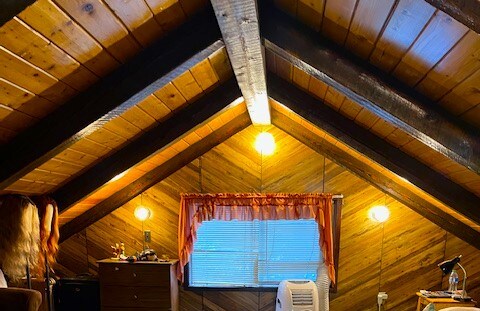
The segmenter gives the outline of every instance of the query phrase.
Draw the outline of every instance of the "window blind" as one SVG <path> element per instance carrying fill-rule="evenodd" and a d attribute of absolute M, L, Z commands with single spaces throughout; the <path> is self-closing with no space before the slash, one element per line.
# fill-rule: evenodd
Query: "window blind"
<path fill-rule="evenodd" d="M 197 238 L 191 258 L 189 269 L 189 286 L 196 287 L 218 287 L 229 288 L 252 287 L 276 287 L 282 279 L 309 279 L 315 281 L 319 262 L 321 258 L 319 245 L 318 226 L 314 219 L 310 220 L 226 221 L 215 220 L 203 222 L 197 233 Z"/>

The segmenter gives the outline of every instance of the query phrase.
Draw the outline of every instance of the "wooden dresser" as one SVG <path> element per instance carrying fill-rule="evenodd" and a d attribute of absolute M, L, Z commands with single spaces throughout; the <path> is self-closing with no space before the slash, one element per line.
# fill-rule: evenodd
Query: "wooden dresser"
<path fill-rule="evenodd" d="M 176 267 L 177 261 L 161 262 L 139 262 L 131 263 L 115 260 L 108 259 L 99 261 L 99 273 L 101 305 L 103 311 L 131 311 L 136 310 L 143 311 L 178 310 L 178 285 L 176 277 Z"/>

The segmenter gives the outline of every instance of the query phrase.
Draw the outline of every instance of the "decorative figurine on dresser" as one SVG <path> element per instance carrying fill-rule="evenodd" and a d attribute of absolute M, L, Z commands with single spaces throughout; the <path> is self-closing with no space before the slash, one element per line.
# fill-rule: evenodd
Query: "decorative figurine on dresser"
<path fill-rule="evenodd" d="M 163 261 L 138 261 L 132 256 L 127 259 L 130 260 L 108 259 L 98 261 L 99 267 L 99 278 L 100 284 L 101 306 L 101 311 L 111 311 L 115 310 L 130 311 L 136 310 L 141 311 L 157 311 L 170 310 L 175 311 L 179 310 L 178 287 L 176 275 L 176 270 L 177 260 Z"/>

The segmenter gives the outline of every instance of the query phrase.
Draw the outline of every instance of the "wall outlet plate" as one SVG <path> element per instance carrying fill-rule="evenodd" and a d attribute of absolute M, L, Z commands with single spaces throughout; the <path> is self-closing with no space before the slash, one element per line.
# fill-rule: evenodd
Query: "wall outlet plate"
<path fill-rule="evenodd" d="M 144 241 L 148 243 L 152 242 L 151 241 L 151 231 L 149 230 L 145 230 L 144 233 Z"/>

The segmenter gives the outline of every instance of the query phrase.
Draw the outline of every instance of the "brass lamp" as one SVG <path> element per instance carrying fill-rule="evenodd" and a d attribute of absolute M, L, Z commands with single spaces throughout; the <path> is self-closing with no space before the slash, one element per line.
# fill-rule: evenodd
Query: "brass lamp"
<path fill-rule="evenodd" d="M 461 296 L 461 300 L 470 300 L 471 298 L 467 296 L 466 287 L 466 283 L 467 275 L 465 270 L 461 264 L 459 263 L 462 256 L 463 255 L 460 255 L 450 260 L 445 261 L 438 264 L 438 266 L 442 271 L 444 276 L 445 275 L 450 274 L 454 267 L 454 266 L 458 264 L 458 265 L 462 270 L 464 274 L 463 279 L 463 283 Z"/>

